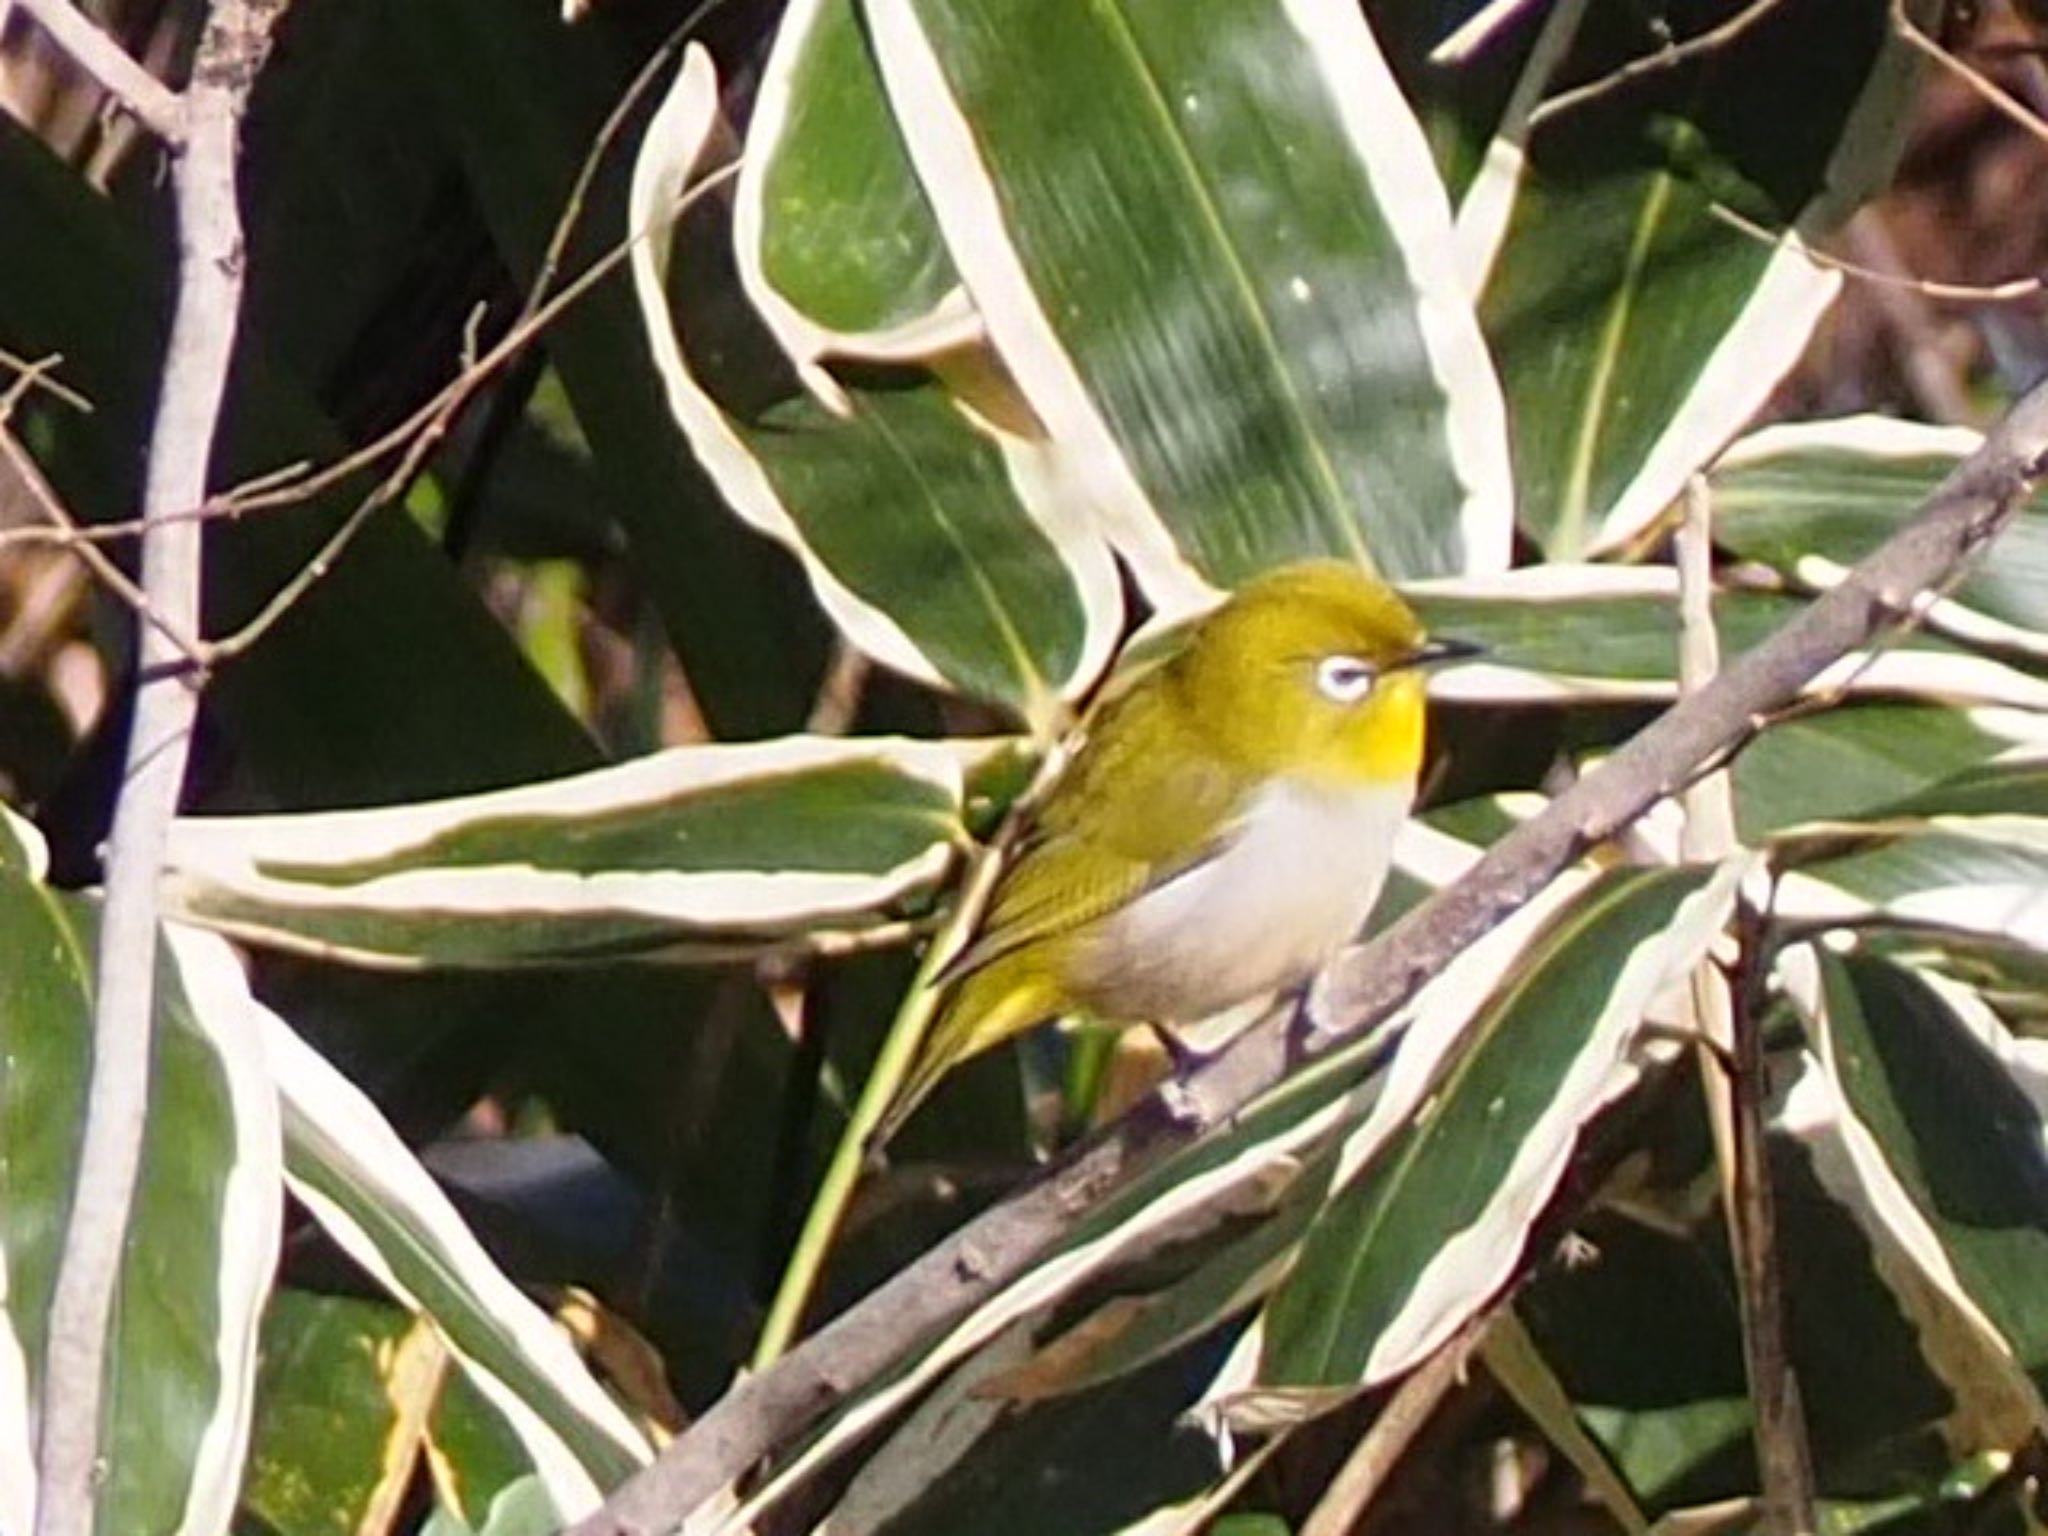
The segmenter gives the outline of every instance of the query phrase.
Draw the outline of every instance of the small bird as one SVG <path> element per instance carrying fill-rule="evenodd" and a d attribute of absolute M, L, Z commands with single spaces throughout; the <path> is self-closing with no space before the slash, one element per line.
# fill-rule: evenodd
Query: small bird
<path fill-rule="evenodd" d="M 1170 1030 L 1303 982 L 1363 926 L 1385 880 L 1395 835 L 1411 808 L 1424 749 L 1425 665 L 1476 652 L 1476 645 L 1427 638 L 1413 613 L 1383 581 L 1340 561 L 1309 561 L 1275 569 L 1251 581 L 1199 624 L 1182 650 L 1093 712 L 1061 773 L 1018 835 L 974 933 L 933 981 L 945 996 L 911 1069 L 869 1143 L 879 1149 L 952 1067 L 1042 1022 L 1080 1011 L 1106 1023 L 1151 1023 L 1177 1057 L 1183 1053 Z"/>

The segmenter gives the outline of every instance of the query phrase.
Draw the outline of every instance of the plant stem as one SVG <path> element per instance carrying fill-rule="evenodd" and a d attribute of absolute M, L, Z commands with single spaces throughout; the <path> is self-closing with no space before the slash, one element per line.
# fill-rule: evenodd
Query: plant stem
<path fill-rule="evenodd" d="M 814 1198 L 776 1292 L 750 1363 L 755 1372 L 767 1368 L 786 1352 L 814 1295 L 827 1257 L 866 1162 L 868 1140 L 904 1080 L 936 1010 L 940 993 L 930 985 L 940 965 L 956 948 L 952 925 L 930 946 L 897 1013 Z"/>

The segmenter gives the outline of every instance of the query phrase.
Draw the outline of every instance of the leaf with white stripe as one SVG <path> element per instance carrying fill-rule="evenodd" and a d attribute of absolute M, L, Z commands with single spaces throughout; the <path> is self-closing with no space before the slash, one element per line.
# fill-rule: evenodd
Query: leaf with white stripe
<path fill-rule="evenodd" d="M 632 182 L 633 277 L 649 344 L 675 420 L 733 511 L 799 558 L 821 605 L 848 638 L 878 660 L 922 681 L 1005 704 L 1037 728 L 1049 728 L 1106 665 L 1122 621 L 1122 601 L 1113 562 L 1065 465 L 1028 423 L 999 424 L 916 365 L 840 380 L 806 364 L 808 378 L 827 398 L 822 402 L 789 378 L 746 376 L 774 360 L 773 342 L 734 300 L 723 216 L 713 201 L 701 204 L 677 227 L 674 214 L 707 149 L 718 116 L 717 85 L 708 54 L 693 44 L 639 151 Z"/>
<path fill-rule="evenodd" d="M 1957 463 L 1980 445 L 1982 435 L 1970 430 L 1864 416 L 1768 427 L 1730 446 L 1711 474 L 1715 540 L 1742 558 L 1764 563 L 1813 590 L 1831 589 L 1859 561 L 1885 540 Z M 1954 637 L 2048 658 L 2048 520 L 2037 511 L 2022 511 L 1953 589 L 1928 606 L 1923 622 Z"/>
<path fill-rule="evenodd" d="M 796 0 L 784 10 L 755 98 L 735 202 L 734 238 L 739 274 L 750 300 L 800 370 L 828 354 L 884 358 L 902 355 L 959 287 L 959 277 L 916 179 L 867 51 L 854 0 Z"/>
<path fill-rule="evenodd" d="M 329 813 L 184 819 L 173 828 L 167 859 L 167 891 L 182 915 L 256 942 L 390 965 L 500 965 L 670 950 L 730 952 L 870 927 L 891 909 L 926 895 L 945 874 L 962 839 L 963 770 L 988 755 L 990 744 L 794 737 L 767 742 L 681 747 L 570 778 L 444 801 Z"/>
<path fill-rule="evenodd" d="M 2048 762 L 2020 761 L 1969 769 L 1859 818 L 1831 820 L 1791 827 L 1776 838 L 1776 859 L 1787 872 L 1781 893 L 1788 912 L 1810 920 L 1856 921 L 1879 917 L 2012 941 L 2048 951 Z"/>
<path fill-rule="evenodd" d="M 2026 1398 L 2023 1416 L 2039 1421 L 2048 1373 L 2048 1067 L 2039 1042 L 2015 1040 L 1966 990 L 1873 957 L 1823 955 L 1817 1006 L 1808 1011 L 1820 1061 L 1787 1110 L 1787 1118 L 1817 1144 L 1817 1165 L 1881 1242 L 1911 1265 L 1951 1313 L 1949 1326 L 1991 1345 L 1984 1374 L 1969 1384 L 1988 1409 L 1994 1394 Z"/>
<path fill-rule="evenodd" d="M 1554 563 L 1483 577 L 1421 582 L 1403 590 L 1430 630 L 1484 645 L 1484 656 L 1442 670 L 1431 685 L 1434 698 L 1470 704 L 1660 702 L 1676 698 L 1677 578 L 1669 567 Z M 2048 709 L 2048 682 L 1942 637 L 1915 631 L 1872 653 L 1851 653 L 1806 685 L 1810 694 L 1905 695 L 1962 703 Z M 1758 644 L 1805 608 L 1805 598 L 1753 590 L 1717 590 L 1711 603 L 1723 656 L 1733 656 Z"/>
<path fill-rule="evenodd" d="M 604 1491 L 647 1460 L 652 1451 L 642 1433 L 589 1373 L 567 1338 L 493 1262 L 447 1197 L 367 1097 L 280 1020 L 263 1010 L 264 1038 L 284 1111 L 286 1175 L 292 1191 L 339 1246 L 394 1297 L 426 1318 L 484 1395 L 511 1425 L 560 1512 L 572 1521 L 595 1507 Z"/>
<path fill-rule="evenodd" d="M 1449 208 L 1426 143 L 1356 7 L 1341 0 L 1116 0 L 1024 26 L 1009 0 L 872 0 L 866 11 L 881 74 L 930 204 L 999 353 L 1054 440 L 1080 464 L 1115 542 L 1156 604 L 1175 613 L 1269 565 L 1317 553 L 1365 559 L 1400 578 L 1502 567 L 1512 518 L 1501 394 L 1452 259 Z"/>
<path fill-rule="evenodd" d="M 1831 0 L 1783 0 L 1710 48 L 1597 93 L 1539 123 L 1523 157 L 1505 157 L 1493 174 L 1512 179 L 1512 208 L 1480 307 L 1510 404 L 1521 525 L 1553 555 L 1571 557 L 1625 542 L 1660 514 L 1692 474 L 1758 410 L 1800 353 L 1841 279 L 1811 262 L 1795 232 L 1775 242 L 1722 221 L 1715 205 L 1727 205 L 1772 230 L 1820 229 L 1855 205 L 1896 151 L 1904 115 L 1897 108 L 1914 75 L 1881 7 L 1843 9 Z M 1673 42 L 1630 8 L 1589 7 L 1558 86 L 1588 83 Z M 1729 1 L 1689 12 L 1682 37 L 1709 30 L 1737 8 Z M 1481 177 L 1467 200 L 1504 201 Z"/>
<path fill-rule="evenodd" d="M 1746 859 L 1714 867 L 1614 871 L 1600 877 L 1551 922 L 1467 1032 L 1417 1115 L 1339 1171 L 1340 1186 L 1311 1234 L 1291 1275 L 1266 1309 L 1260 1378 L 1271 1385 L 1376 1384 L 1408 1368 L 1442 1342 L 1512 1275 L 1531 1225 L 1561 1178 L 1582 1125 L 1634 1079 L 1623 1057 L 1635 1029 L 1658 994 L 1691 971 L 1727 918 Z"/>
<path fill-rule="evenodd" d="M 407 1498 L 423 1456 L 434 1485 L 435 1521 L 464 1532 L 485 1528 L 494 1498 L 532 1477 L 531 1465 L 509 1426 L 457 1369 L 428 1322 L 391 1301 L 282 1288 L 272 1295 L 264 1320 L 256 1434 L 243 1487 L 242 1506 L 273 1536 L 342 1536 L 378 1529 Z M 543 1529 L 559 1529 L 558 1516 Z"/>
<path fill-rule="evenodd" d="M 260 1311 L 276 1265 L 282 1198 L 278 1117 L 261 1047 L 233 1003 L 247 992 L 240 969 L 219 939 L 173 929 L 161 951 L 154 1052 L 143 1161 L 108 1338 L 97 1531 L 161 1530 L 210 1535 L 231 1523 L 249 1432 Z M 7 1198 L 0 1202 L 0 1529 L 28 1531 L 35 1497 L 32 1426 L 65 1211 L 71 1204 L 90 1050 L 90 962 L 97 913 L 83 900 L 59 896 L 41 883 L 44 855 L 32 829 L 0 810 L 0 1020 L 0 1145 L 6 1148 Z"/>

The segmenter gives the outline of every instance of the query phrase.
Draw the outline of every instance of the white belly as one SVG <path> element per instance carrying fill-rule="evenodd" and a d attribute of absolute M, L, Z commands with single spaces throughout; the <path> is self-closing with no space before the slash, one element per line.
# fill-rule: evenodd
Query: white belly
<path fill-rule="evenodd" d="M 1116 916 L 1074 962 L 1073 988 L 1104 1019 L 1184 1024 L 1304 980 L 1362 927 L 1381 891 L 1394 840 L 1411 806 L 1413 786 L 1405 783 L 1362 790 L 1335 790 L 1284 780 L 1261 792 L 1225 849 L 1209 861 L 1148 892 Z"/>

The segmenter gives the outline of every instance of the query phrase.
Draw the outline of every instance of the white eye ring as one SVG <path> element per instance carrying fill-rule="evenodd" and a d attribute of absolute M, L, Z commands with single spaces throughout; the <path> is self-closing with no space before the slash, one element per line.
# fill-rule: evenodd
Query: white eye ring
<path fill-rule="evenodd" d="M 1376 669 L 1360 658 L 1346 654 L 1325 656 L 1317 665 L 1316 682 L 1319 691 L 1332 702 L 1347 705 L 1358 702 L 1369 693 L 1377 677 Z"/>

